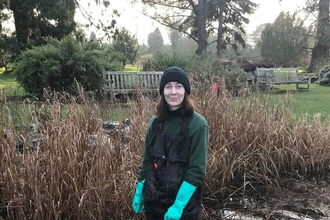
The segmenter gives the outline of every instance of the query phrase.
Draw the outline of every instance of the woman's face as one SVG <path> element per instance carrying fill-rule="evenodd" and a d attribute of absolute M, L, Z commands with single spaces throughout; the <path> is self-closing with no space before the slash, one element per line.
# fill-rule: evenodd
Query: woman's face
<path fill-rule="evenodd" d="M 181 107 L 184 97 L 185 91 L 184 87 L 181 83 L 175 82 L 170 82 L 166 84 L 164 88 L 164 96 L 166 101 L 169 106 L 169 110 L 173 111 Z"/>

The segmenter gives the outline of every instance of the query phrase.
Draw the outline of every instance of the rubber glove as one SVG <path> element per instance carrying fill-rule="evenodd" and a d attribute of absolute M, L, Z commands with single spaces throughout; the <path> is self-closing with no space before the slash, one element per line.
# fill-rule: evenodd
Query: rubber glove
<path fill-rule="evenodd" d="M 142 193 L 143 188 L 144 186 L 145 180 L 140 181 L 142 182 L 138 182 L 133 199 L 132 204 L 133 209 L 136 214 L 138 214 L 144 211 L 144 206 L 142 204 L 144 200 Z"/>
<path fill-rule="evenodd" d="M 174 203 L 168 210 L 165 214 L 164 219 L 165 220 L 179 220 L 181 217 L 183 213 L 184 208 L 186 207 L 191 197 L 195 191 L 197 187 L 185 181 L 184 180 L 180 187 L 178 192 Z"/>

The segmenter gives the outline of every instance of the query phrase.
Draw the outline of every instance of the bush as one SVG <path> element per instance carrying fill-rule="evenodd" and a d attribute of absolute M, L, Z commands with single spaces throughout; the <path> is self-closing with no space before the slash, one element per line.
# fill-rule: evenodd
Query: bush
<path fill-rule="evenodd" d="M 247 74 L 245 73 L 243 69 L 236 65 L 233 65 L 224 67 L 219 58 L 215 58 L 211 55 L 205 54 L 204 56 L 197 59 L 193 63 L 190 68 L 189 72 L 193 74 L 189 74 L 193 80 L 193 84 L 196 88 L 197 91 L 203 91 L 210 90 L 211 84 L 212 86 L 213 81 L 217 81 L 219 83 L 223 82 L 227 91 L 232 95 L 237 96 L 240 92 L 246 85 Z"/>
<path fill-rule="evenodd" d="M 153 57 L 151 54 L 146 54 L 148 55 L 144 55 L 140 57 L 139 61 L 138 61 L 141 66 L 142 64 L 142 69 L 143 71 L 147 71 L 151 70 L 151 64 L 150 60 L 151 61 Z"/>
<path fill-rule="evenodd" d="M 45 88 L 58 92 L 66 92 L 70 94 L 77 94 L 76 84 L 75 81 L 81 85 L 85 90 L 90 91 L 99 90 L 103 85 L 103 69 L 117 69 L 121 67 L 114 62 L 113 56 L 109 55 L 114 52 L 102 49 L 94 41 L 87 46 L 83 46 L 79 44 L 71 37 L 66 37 L 59 41 L 53 38 L 46 38 L 47 45 L 33 48 L 22 52 L 14 68 L 14 74 L 16 74 L 18 83 L 20 83 L 26 92 L 41 99 Z M 109 57 L 113 59 L 110 62 L 116 65 L 111 66 L 108 61 Z"/>
<path fill-rule="evenodd" d="M 178 66 L 184 69 L 185 69 L 189 66 L 190 62 L 189 58 L 187 55 L 175 54 L 164 51 L 159 51 L 151 58 L 143 60 L 142 66 L 144 71 L 151 71 L 155 70 L 162 71 L 168 67 L 173 66 Z"/>

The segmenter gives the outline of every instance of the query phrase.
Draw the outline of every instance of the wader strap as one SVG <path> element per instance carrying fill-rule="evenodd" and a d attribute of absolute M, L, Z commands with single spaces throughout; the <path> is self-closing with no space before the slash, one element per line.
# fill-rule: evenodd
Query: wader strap
<path fill-rule="evenodd" d="M 156 118 L 155 118 L 152 125 L 152 139 L 150 140 L 153 140 L 155 136 L 156 136 L 158 132 L 162 132 L 163 130 L 163 121 L 161 121 Z"/>
<path fill-rule="evenodd" d="M 162 132 L 163 130 L 163 124 L 164 122 L 159 120 L 155 118 L 153 122 L 152 129 L 153 132 L 152 136 L 152 140 L 158 132 Z M 189 118 L 184 117 L 182 118 L 181 118 L 177 132 L 177 134 L 185 134 L 189 123 Z"/>
<path fill-rule="evenodd" d="M 182 117 L 177 131 L 177 136 L 178 134 L 177 138 L 178 138 L 180 142 L 182 142 L 186 136 L 186 130 L 188 126 L 189 122 L 189 118 Z"/>

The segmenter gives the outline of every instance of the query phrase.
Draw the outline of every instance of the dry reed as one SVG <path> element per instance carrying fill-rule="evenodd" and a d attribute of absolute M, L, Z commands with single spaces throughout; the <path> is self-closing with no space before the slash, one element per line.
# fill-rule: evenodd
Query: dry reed
<path fill-rule="evenodd" d="M 30 115 L 34 123 L 42 123 L 40 130 L 40 139 L 34 151 L 27 150 L 25 136 L 21 135 L 25 147 L 23 153 L 17 153 L 15 135 L 0 139 L 0 198 L 1 204 L 0 215 L 6 219 L 32 219 L 36 220 L 59 219 L 144 219 L 143 215 L 135 215 L 131 208 L 131 202 L 141 161 L 145 134 L 148 123 L 155 110 L 156 102 L 138 92 L 134 100 L 128 102 L 131 110 L 130 124 L 130 134 L 128 143 L 123 143 L 123 135 L 120 131 L 116 137 L 104 140 L 104 131 L 101 127 L 102 115 L 102 107 L 86 100 L 82 105 L 71 98 L 69 107 L 63 115 L 63 105 L 56 100 L 44 105 L 48 116 L 43 122 L 36 115 Z M 202 219 L 212 219 L 210 211 L 214 205 L 220 205 L 223 198 L 248 184 L 259 183 L 277 186 L 280 178 L 287 177 L 305 177 L 314 176 L 320 178 L 326 176 L 330 163 L 329 135 L 330 126 L 324 126 L 317 115 L 310 124 L 303 117 L 300 121 L 296 120 L 285 104 L 272 106 L 263 98 L 247 99 L 241 98 L 240 104 L 234 107 L 231 103 L 231 99 L 222 85 L 219 96 L 206 91 L 192 94 L 197 111 L 206 117 L 209 125 L 209 150 L 207 172 L 205 180 L 204 195 L 205 202 L 201 215 Z M 15 130 L 9 114 L 7 118 L 11 132 Z M 4 137 L 4 127 L 1 123 L 0 135 Z M 120 105 L 108 105 L 107 108 L 120 108 Z M 91 143 L 91 134 L 96 138 L 96 143 Z"/>

